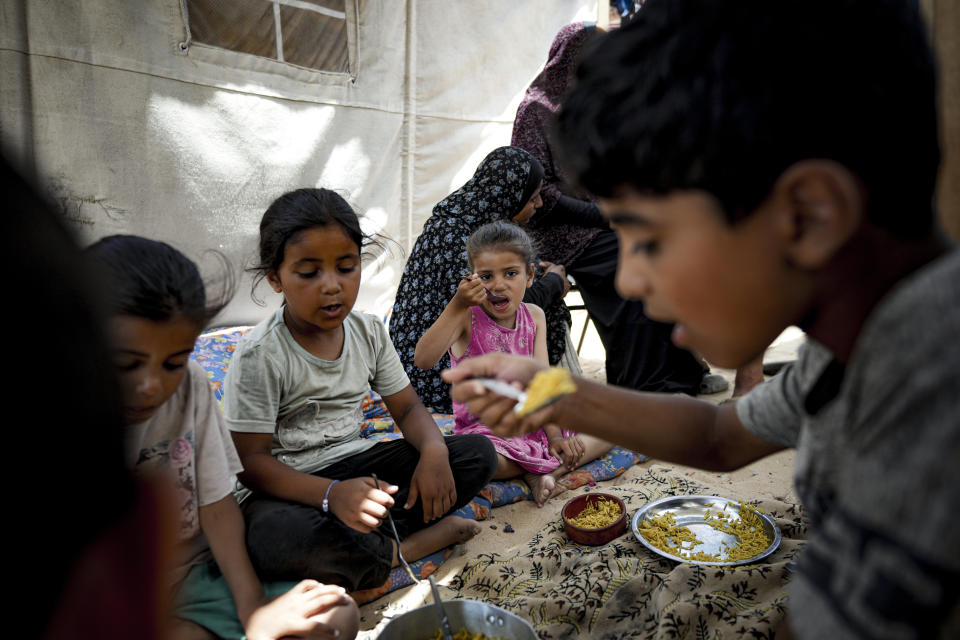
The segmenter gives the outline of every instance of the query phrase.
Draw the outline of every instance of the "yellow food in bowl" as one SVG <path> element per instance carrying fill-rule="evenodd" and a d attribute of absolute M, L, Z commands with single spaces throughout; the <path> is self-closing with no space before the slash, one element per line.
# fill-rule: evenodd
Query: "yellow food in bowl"
<path fill-rule="evenodd" d="M 618 503 L 610 500 L 599 500 L 594 502 L 590 502 L 584 510 L 579 513 L 576 517 L 567 519 L 569 522 L 577 527 L 589 529 L 598 529 L 615 523 L 621 516 L 622 512 Z"/>
<path fill-rule="evenodd" d="M 560 367 L 551 367 L 551 368 L 539 371 L 532 380 L 526 391 L 526 399 L 523 406 L 517 410 L 517 415 L 522 416 L 537 410 L 548 402 L 559 396 L 576 392 L 576 387 L 567 369 Z"/>

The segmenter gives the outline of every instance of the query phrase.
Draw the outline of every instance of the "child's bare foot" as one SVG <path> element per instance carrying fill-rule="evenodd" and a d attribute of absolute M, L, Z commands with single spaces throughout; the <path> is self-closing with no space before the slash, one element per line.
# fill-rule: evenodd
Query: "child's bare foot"
<path fill-rule="evenodd" d="M 429 526 L 408 536 L 401 544 L 401 550 L 406 560 L 411 561 L 418 560 L 433 552 L 453 544 L 458 544 L 468 541 L 480 532 L 481 528 L 476 521 L 459 516 L 449 515 Z M 394 558 L 393 566 L 399 566 L 399 560 Z"/>
<path fill-rule="evenodd" d="M 539 507 L 542 507 L 549 498 L 553 495 L 556 488 L 556 483 L 554 477 L 550 474 L 543 474 L 527 473 L 523 476 L 525 481 L 529 486 L 533 495 L 533 498 Z"/>

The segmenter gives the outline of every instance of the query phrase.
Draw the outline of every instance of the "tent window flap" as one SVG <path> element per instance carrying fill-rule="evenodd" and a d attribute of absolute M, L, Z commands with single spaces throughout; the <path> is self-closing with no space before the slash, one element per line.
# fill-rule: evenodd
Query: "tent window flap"
<path fill-rule="evenodd" d="M 350 69 L 346 0 L 186 0 L 187 17 L 192 41 L 321 71 L 348 74 Z"/>

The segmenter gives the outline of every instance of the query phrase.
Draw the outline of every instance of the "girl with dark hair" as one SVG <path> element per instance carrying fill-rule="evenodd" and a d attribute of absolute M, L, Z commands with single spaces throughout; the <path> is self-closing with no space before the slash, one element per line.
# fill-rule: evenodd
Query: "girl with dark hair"
<path fill-rule="evenodd" d="M 239 478 L 252 493 L 242 501 L 251 557 L 261 577 L 281 580 L 312 577 L 353 590 L 380 587 L 400 557 L 411 560 L 472 537 L 480 530 L 476 522 L 450 514 L 468 502 L 489 480 L 497 464 L 492 445 L 482 436 L 443 436 L 411 387 L 383 324 L 377 317 L 352 311 L 361 282 L 361 254 L 371 241 L 362 231 L 356 214 L 344 199 L 329 189 L 300 189 L 281 196 L 267 208 L 260 225 L 260 257 L 256 272 L 284 297 L 284 305 L 239 342 L 224 384 L 224 413 L 245 469 Z M 363 402 L 370 388 L 379 393 L 405 438 L 382 443 L 360 437 Z M 399 547 L 381 525 L 389 512 L 403 541 Z"/>
<path fill-rule="evenodd" d="M 6 378 L 3 391 L 15 416 L 27 416 L 30 441 L 43 447 L 33 464 L 5 464 L 7 492 L 4 508 L 20 522 L 29 524 L 5 556 L 4 574 L 20 593 L 37 594 L 29 599 L 30 615 L 13 616 L 6 624 L 6 635 L 60 640 L 121 639 L 161 640 L 168 637 L 163 594 L 161 559 L 172 545 L 172 533 L 161 513 L 159 494 L 148 483 L 135 480 L 124 465 L 120 392 L 112 369 L 98 365 L 109 360 L 100 294 L 93 271 L 64 220 L 4 157 L 0 157 L 0 181 L 5 185 L 4 230 L 0 242 L 5 269 L 18 277 L 17 306 L 29 310 L 29 332 L 40 339 L 10 339 L 5 346 L 5 355 L 16 364 L 17 374 Z M 9 314 L 8 325 L 23 322 L 21 315 Z M 90 499 L 76 499 L 79 488 Z M 46 383 L 54 372 L 56 384 Z"/>
<path fill-rule="evenodd" d="M 514 147 L 500 147 L 487 154 L 470 180 L 435 206 L 416 242 L 401 277 L 390 321 L 390 335 L 406 371 L 424 404 L 437 412 L 451 413 L 449 386 L 440 377 L 440 372 L 449 366 L 448 356 L 444 355 L 437 365 L 422 371 L 414 362 L 416 345 L 426 330 L 433 324 L 456 293 L 460 279 L 468 271 L 463 249 L 469 235 L 484 224 L 499 220 L 511 220 L 521 223 L 529 219 L 542 204 L 540 196 L 543 168 L 528 152 Z M 537 304 L 546 314 L 547 349 L 551 365 L 562 363 L 578 372 L 579 364 L 574 349 L 568 349 L 570 314 L 562 299 L 569 286 L 564 268 L 558 264 L 541 263 L 546 272 L 527 291 L 525 301 Z"/>
<path fill-rule="evenodd" d="M 340 587 L 313 582 L 261 585 L 245 548 L 243 519 L 233 494 L 233 476 L 242 469 L 203 369 L 189 358 L 199 333 L 226 301 L 207 302 L 204 283 L 195 264 L 170 245 L 134 236 L 109 236 L 92 245 L 87 251 L 105 278 L 113 359 L 122 389 L 127 461 L 138 473 L 154 477 L 176 488 L 171 492 L 179 515 L 178 542 L 171 564 L 169 582 L 176 586 L 174 616 L 179 620 L 174 635 L 209 631 L 222 638 L 270 638 L 309 633 L 350 638 L 356 634 L 358 621 L 357 606 Z"/>
<path fill-rule="evenodd" d="M 467 261 L 472 275 L 462 277 L 456 293 L 437 320 L 418 342 L 415 354 L 416 364 L 422 368 L 431 368 L 448 352 L 453 367 L 464 359 L 494 352 L 533 356 L 546 366 L 547 361 L 544 313 L 537 305 L 522 302 L 525 290 L 533 282 L 534 256 L 533 246 L 527 234 L 515 224 L 499 221 L 482 226 L 469 237 L 466 244 Z M 609 443 L 591 436 L 581 436 L 549 424 L 534 432 L 507 439 L 497 437 L 460 403 L 454 403 L 455 433 L 479 433 L 489 438 L 497 451 L 499 464 L 494 479 L 505 479 L 523 475 L 538 506 L 565 489 L 555 482 L 559 476 L 603 454 L 612 447 Z"/>
<path fill-rule="evenodd" d="M 365 234 L 361 228 L 358 216 L 348 202 L 333 190 L 319 188 L 304 188 L 285 193 L 275 200 L 262 217 L 260 227 L 258 263 L 249 270 L 255 275 L 253 289 L 272 272 L 276 272 L 284 260 L 286 245 L 292 236 L 311 228 L 333 226 L 339 228 L 360 250 L 361 257 L 370 257 L 385 247 L 381 237 Z M 365 253 L 372 246 L 372 251 Z"/>

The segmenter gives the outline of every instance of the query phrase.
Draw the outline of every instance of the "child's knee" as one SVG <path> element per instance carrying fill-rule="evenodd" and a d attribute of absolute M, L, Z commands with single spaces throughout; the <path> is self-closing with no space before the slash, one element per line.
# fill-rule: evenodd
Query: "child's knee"
<path fill-rule="evenodd" d="M 490 439 L 483 435 L 477 434 L 465 434 L 454 437 L 458 439 L 455 456 L 451 448 L 451 462 L 456 458 L 457 464 L 456 469 L 476 468 L 478 476 L 484 476 L 488 479 L 494 475 L 499 465 L 499 456 Z"/>
<path fill-rule="evenodd" d="M 247 523 L 247 542 L 251 552 L 260 547 L 275 548 L 277 544 L 301 544 L 313 536 L 318 524 L 308 508 L 276 501 L 263 500 L 245 510 L 244 516 Z"/>
<path fill-rule="evenodd" d="M 521 474 L 523 470 L 515 462 L 500 454 L 497 454 L 498 465 L 493 477 L 497 479 L 502 479 L 511 478 Z"/>

